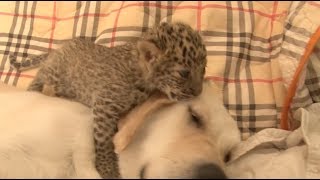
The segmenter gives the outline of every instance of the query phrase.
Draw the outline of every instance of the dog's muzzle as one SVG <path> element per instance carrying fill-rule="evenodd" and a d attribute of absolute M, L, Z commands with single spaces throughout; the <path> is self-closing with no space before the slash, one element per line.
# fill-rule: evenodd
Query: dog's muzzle
<path fill-rule="evenodd" d="M 218 165 L 211 163 L 213 164 L 202 164 L 196 168 L 195 173 L 194 179 L 227 179 L 227 177 L 223 170 Z"/>

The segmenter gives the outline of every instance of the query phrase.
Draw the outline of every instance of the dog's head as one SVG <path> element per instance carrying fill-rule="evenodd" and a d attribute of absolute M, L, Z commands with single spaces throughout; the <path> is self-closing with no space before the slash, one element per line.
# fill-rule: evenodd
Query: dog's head
<path fill-rule="evenodd" d="M 201 95 L 189 101 L 176 103 L 162 108 L 153 113 L 148 117 L 132 139 L 128 146 L 118 154 L 120 171 L 123 178 L 226 178 L 224 171 L 224 159 L 231 150 L 240 140 L 240 133 L 235 122 L 228 113 L 223 104 L 221 96 L 222 94 L 214 84 L 206 81 L 203 86 L 203 91 Z"/>

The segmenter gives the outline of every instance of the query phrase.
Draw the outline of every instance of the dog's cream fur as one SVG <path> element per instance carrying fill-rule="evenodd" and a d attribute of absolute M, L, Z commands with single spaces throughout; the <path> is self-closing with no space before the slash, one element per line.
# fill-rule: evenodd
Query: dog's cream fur
<path fill-rule="evenodd" d="M 188 102 L 181 102 L 165 107 L 154 113 L 146 119 L 129 144 L 123 151 L 119 152 L 119 161 L 122 177 L 127 178 L 137 178 L 141 177 L 141 172 L 144 167 L 144 178 L 193 178 L 199 164 L 213 163 L 224 169 L 224 157 L 236 144 L 240 142 L 240 133 L 235 122 L 228 113 L 223 105 L 222 98 L 222 92 L 218 89 L 216 85 L 207 81 L 205 82 L 202 94 L 198 97 Z M 189 107 L 201 118 L 202 127 L 198 127 L 192 122 Z M 135 119 L 131 117 L 129 121 Z M 121 128 L 118 133 L 121 133 Z"/>
<path fill-rule="evenodd" d="M 8 88 L 0 84 L 0 178 L 100 178 L 94 166 L 94 154 L 92 134 L 92 126 L 89 109 L 80 104 L 57 98 L 50 97 L 37 93 L 20 91 L 13 88 Z"/>
<path fill-rule="evenodd" d="M 94 156 L 91 118 L 89 109 L 80 104 L 31 92 L 9 91 L 0 88 L 0 178 L 100 178 L 94 167 Z M 223 106 L 220 90 L 213 84 L 206 82 L 202 94 L 190 102 L 181 102 L 166 106 L 153 113 L 143 122 L 141 127 L 137 130 L 127 146 L 118 154 L 121 174 L 125 178 L 139 178 L 143 167 L 145 167 L 144 178 L 194 177 L 194 169 L 198 164 L 213 163 L 224 168 L 223 158 L 240 140 L 240 135 L 236 123 L 230 116 Z M 191 120 L 189 109 L 190 106 L 201 118 L 202 127 L 197 127 Z M 120 129 L 119 133 L 123 133 L 125 129 Z"/>

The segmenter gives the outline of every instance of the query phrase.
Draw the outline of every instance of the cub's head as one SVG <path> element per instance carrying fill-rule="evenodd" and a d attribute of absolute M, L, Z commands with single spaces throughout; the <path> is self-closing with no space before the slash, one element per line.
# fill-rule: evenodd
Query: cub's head
<path fill-rule="evenodd" d="M 207 60 L 206 58 L 207 54 L 204 43 L 199 33 L 191 28 L 190 26 L 180 22 L 174 23 L 164 23 L 154 27 L 144 34 L 141 40 L 138 41 L 137 46 L 140 66 L 145 70 L 148 81 L 154 85 L 159 90 L 166 94 L 170 99 L 179 100 L 186 100 L 199 95 L 202 91 L 202 84 L 204 77 Z"/>

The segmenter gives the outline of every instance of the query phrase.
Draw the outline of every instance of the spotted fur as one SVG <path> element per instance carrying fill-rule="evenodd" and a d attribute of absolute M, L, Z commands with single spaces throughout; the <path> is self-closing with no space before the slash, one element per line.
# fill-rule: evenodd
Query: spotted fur
<path fill-rule="evenodd" d="M 99 173 L 105 178 L 119 178 L 117 160 L 112 142 L 112 138 L 117 130 L 117 121 L 125 114 L 137 105 L 145 101 L 153 91 L 158 90 L 166 94 L 170 99 L 179 100 L 185 100 L 199 95 L 202 91 L 202 84 L 207 61 L 206 56 L 206 49 L 200 34 L 187 25 L 182 23 L 162 23 L 148 31 L 136 42 L 131 42 L 111 48 L 95 44 L 88 40 L 76 38 L 66 43 L 60 48 L 45 56 L 47 61 L 41 60 L 42 64 L 36 76 L 27 90 L 43 92 L 44 86 L 51 86 L 54 90 L 54 96 L 66 98 L 82 103 L 92 108 L 94 117 L 94 135 L 96 154 L 96 166 Z M 14 68 L 23 66 L 12 60 Z M 37 63 L 32 63 L 32 59 L 30 59 L 30 66 Z"/>

